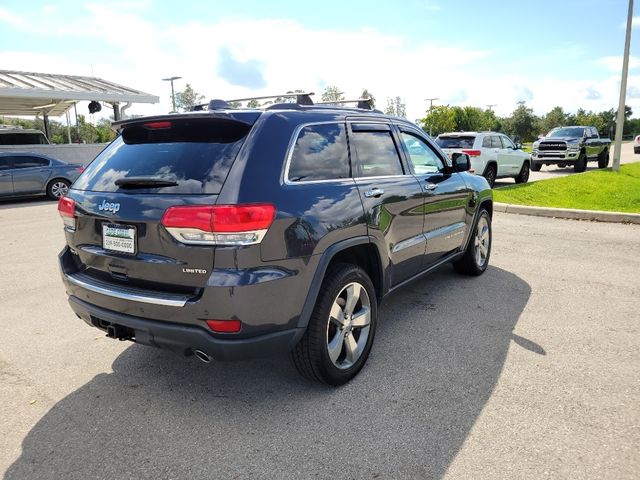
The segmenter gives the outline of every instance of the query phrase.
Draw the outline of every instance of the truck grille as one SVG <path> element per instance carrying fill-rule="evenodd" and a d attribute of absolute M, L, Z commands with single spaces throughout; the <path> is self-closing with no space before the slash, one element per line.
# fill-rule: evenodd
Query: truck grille
<path fill-rule="evenodd" d="M 541 142 L 538 146 L 538 150 L 541 151 L 557 151 L 561 150 L 563 151 L 567 149 L 567 146 L 565 142 Z"/>

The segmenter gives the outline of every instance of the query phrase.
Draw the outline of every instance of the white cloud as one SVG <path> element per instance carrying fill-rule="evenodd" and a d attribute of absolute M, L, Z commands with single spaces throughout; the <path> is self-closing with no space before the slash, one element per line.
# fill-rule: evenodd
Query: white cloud
<path fill-rule="evenodd" d="M 601 58 L 597 60 L 597 64 L 603 67 L 612 72 L 620 73 L 622 69 L 623 57 L 621 56 L 607 56 Z M 640 67 L 640 57 L 630 56 L 629 59 L 629 69 L 631 70 Z"/>

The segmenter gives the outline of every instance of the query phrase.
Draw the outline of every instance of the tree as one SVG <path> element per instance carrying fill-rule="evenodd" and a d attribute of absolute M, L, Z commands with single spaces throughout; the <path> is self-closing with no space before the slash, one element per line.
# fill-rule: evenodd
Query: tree
<path fill-rule="evenodd" d="M 344 100 L 344 95 L 342 91 L 336 86 L 327 86 L 324 90 L 321 96 L 321 101 L 326 102 L 334 102 L 338 103 L 339 101 Z"/>
<path fill-rule="evenodd" d="M 385 110 L 385 114 L 400 117 L 406 118 L 406 108 L 405 104 L 399 96 L 387 99 L 387 106 Z"/>
<path fill-rule="evenodd" d="M 532 141 L 537 137 L 537 133 L 535 132 L 535 128 L 538 123 L 537 117 L 533 114 L 533 110 L 525 105 L 525 101 L 521 101 L 510 117 L 504 119 L 504 126 L 506 133 L 520 141 Z"/>
<path fill-rule="evenodd" d="M 250 100 L 247 104 L 247 108 L 259 108 L 260 106 L 260 105 L 259 101 L 254 99 L 255 100 Z"/>
<path fill-rule="evenodd" d="M 454 109 L 449 106 L 439 105 L 441 106 L 435 106 L 428 110 L 425 117 L 418 121 L 426 132 L 430 132 L 434 137 L 442 133 L 456 131 L 455 114 Z"/>
<path fill-rule="evenodd" d="M 564 126 L 568 124 L 567 122 L 568 116 L 563 110 L 561 106 L 556 106 L 549 112 L 545 116 L 541 118 L 539 124 L 538 133 L 546 134 L 547 133 L 554 128 Z"/>
<path fill-rule="evenodd" d="M 189 83 L 187 83 L 184 90 L 175 94 L 176 100 L 176 109 L 183 111 L 190 111 L 193 107 L 202 103 L 205 98 L 205 96 L 195 91 Z"/>
<path fill-rule="evenodd" d="M 363 98 L 364 99 L 369 98 L 370 100 L 371 107 L 372 109 L 375 108 L 375 98 L 373 94 L 371 93 L 365 88 L 362 92 L 359 98 Z"/>

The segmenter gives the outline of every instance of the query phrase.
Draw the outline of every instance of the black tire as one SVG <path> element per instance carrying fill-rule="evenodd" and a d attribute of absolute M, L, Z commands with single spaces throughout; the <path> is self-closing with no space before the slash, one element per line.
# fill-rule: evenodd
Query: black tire
<path fill-rule="evenodd" d="M 530 165 L 530 170 L 535 172 L 539 172 L 541 170 L 542 166 L 542 164 L 537 162 L 532 161 Z"/>
<path fill-rule="evenodd" d="M 489 184 L 489 185 L 492 189 L 494 186 L 497 174 L 496 166 L 492 164 L 488 166 L 487 166 L 483 175 Z"/>
<path fill-rule="evenodd" d="M 463 256 L 453 264 L 456 271 L 461 274 L 473 276 L 479 276 L 487 269 L 489 262 L 491 251 L 492 240 L 491 217 L 486 209 L 482 208 L 479 213 L 471 234 L 467 248 Z M 478 238 L 478 228 L 483 221 L 486 221 L 488 244 L 484 243 L 486 250 L 486 256 L 478 262 L 476 249 Z"/>
<path fill-rule="evenodd" d="M 584 152 L 581 152 L 579 156 L 574 165 L 574 172 L 577 173 L 581 173 L 585 171 L 586 169 L 587 160 L 586 156 Z"/>
<path fill-rule="evenodd" d="M 363 367 L 369 355 L 374 339 L 377 321 L 377 301 L 374 287 L 366 272 L 358 266 L 340 262 L 330 267 L 325 276 L 315 306 L 305 333 L 290 355 L 292 361 L 298 372 L 309 379 L 331 385 L 341 385 L 352 379 Z M 338 328 L 336 322 L 331 319 L 331 309 L 342 300 L 347 303 L 341 296 L 351 284 L 359 284 L 367 294 L 369 302 L 369 325 L 367 330 L 350 325 L 346 328 L 347 332 L 343 334 L 343 328 Z M 358 339 L 364 342 L 358 357 L 349 365 L 346 342 L 350 340 L 355 342 L 359 349 Z M 330 342 L 339 345 L 340 356 L 335 361 L 330 358 Z M 365 301 L 358 300 L 351 311 L 355 312 L 360 304 L 360 312 L 364 312 Z M 344 353 L 343 366 L 336 365 Z M 337 342 L 329 341 L 330 336 Z M 361 337 L 366 333 L 366 338 Z"/>
<path fill-rule="evenodd" d="M 71 183 L 67 180 L 62 178 L 55 178 L 48 183 L 46 191 L 47 196 L 51 199 L 56 201 L 66 194 L 68 190 Z"/>
<path fill-rule="evenodd" d="M 525 161 L 518 176 L 514 177 L 515 181 L 516 184 L 520 184 L 527 183 L 530 173 L 530 166 L 528 161 Z"/>
<path fill-rule="evenodd" d="M 607 168 L 607 167 L 609 163 L 609 153 L 608 149 L 604 149 L 598 157 L 598 168 L 602 169 Z"/>

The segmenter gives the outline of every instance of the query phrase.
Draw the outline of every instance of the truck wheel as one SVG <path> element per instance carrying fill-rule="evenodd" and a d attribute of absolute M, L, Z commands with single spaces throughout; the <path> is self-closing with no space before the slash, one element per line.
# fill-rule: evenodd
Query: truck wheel
<path fill-rule="evenodd" d="M 530 165 L 530 170 L 536 172 L 540 171 L 542 167 L 542 164 L 534 161 L 532 161 Z"/>
<path fill-rule="evenodd" d="M 61 178 L 57 178 L 49 182 L 47 186 L 46 192 L 48 197 L 53 200 L 59 200 L 62 196 L 66 195 L 69 189 L 70 182 L 66 180 Z"/>
<path fill-rule="evenodd" d="M 356 265 L 340 263 L 331 267 L 326 274 L 305 334 L 291 352 L 291 359 L 297 370 L 304 376 L 310 379 L 332 385 L 340 385 L 346 383 L 357 374 L 366 362 L 374 340 L 377 320 L 377 301 L 374 287 L 366 272 Z"/>
<path fill-rule="evenodd" d="M 585 153 L 581 153 L 576 161 L 574 165 L 574 172 L 579 173 L 584 172 L 586 169 L 586 163 L 587 161 Z"/>
<path fill-rule="evenodd" d="M 601 153 L 598 158 L 598 168 L 602 169 L 607 167 L 609 163 L 609 153 L 608 149 L 604 149 Z"/>
<path fill-rule="evenodd" d="M 497 172 L 495 165 L 492 164 L 487 167 L 483 175 L 489 184 L 490 187 L 493 188 L 495 183 Z"/>
<path fill-rule="evenodd" d="M 487 210 L 482 208 L 479 213 L 474 229 L 467 248 L 464 255 L 461 259 L 453 263 L 455 269 L 458 273 L 475 276 L 481 275 L 486 269 L 488 265 L 491 251 L 492 236 L 491 229 L 491 218 Z"/>
<path fill-rule="evenodd" d="M 525 161 L 518 176 L 514 177 L 515 178 L 515 182 L 516 184 L 520 184 L 527 183 L 530 173 L 530 169 L 529 162 Z"/>

